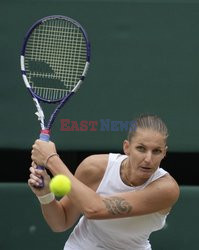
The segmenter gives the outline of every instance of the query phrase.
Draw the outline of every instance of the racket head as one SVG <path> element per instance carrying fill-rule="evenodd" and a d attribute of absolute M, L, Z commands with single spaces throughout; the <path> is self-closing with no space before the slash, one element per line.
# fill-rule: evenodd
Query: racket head
<path fill-rule="evenodd" d="M 20 59 L 22 76 L 25 84 L 32 96 L 43 102 L 53 103 L 62 101 L 75 92 L 76 92 L 82 83 L 86 75 L 90 62 L 90 43 L 86 32 L 82 26 L 76 21 L 69 17 L 58 15 L 43 17 L 31 26 L 25 37 L 21 51 L 21 55 Z"/>

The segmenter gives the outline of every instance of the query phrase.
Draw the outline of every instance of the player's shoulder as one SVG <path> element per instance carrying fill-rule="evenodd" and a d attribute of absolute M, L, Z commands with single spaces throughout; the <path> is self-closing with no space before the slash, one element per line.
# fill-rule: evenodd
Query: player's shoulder
<path fill-rule="evenodd" d="M 91 155 L 85 158 L 82 162 L 83 164 L 87 164 L 88 166 L 88 164 L 93 165 L 100 167 L 103 165 L 108 163 L 109 155 L 110 154 L 93 154 L 95 155 Z"/>
<path fill-rule="evenodd" d="M 108 154 L 94 154 L 96 155 L 91 155 L 87 157 L 81 162 L 76 171 L 75 174 L 76 177 L 86 184 L 92 183 L 96 183 L 100 182 L 104 175 L 106 168 L 108 164 L 109 156 Z"/>
<path fill-rule="evenodd" d="M 174 189 L 178 190 L 179 188 L 179 186 L 177 182 L 172 175 L 170 175 L 167 171 L 167 173 L 160 178 L 159 177 L 159 182 L 166 188 L 170 191 Z"/>
<path fill-rule="evenodd" d="M 155 181 L 150 184 L 149 187 L 150 189 L 150 186 L 158 190 L 164 194 L 169 198 L 169 197 L 174 200 L 174 201 L 178 199 L 180 194 L 180 189 L 178 184 L 176 180 L 168 173 L 165 174 L 165 175 L 159 178 Z"/>

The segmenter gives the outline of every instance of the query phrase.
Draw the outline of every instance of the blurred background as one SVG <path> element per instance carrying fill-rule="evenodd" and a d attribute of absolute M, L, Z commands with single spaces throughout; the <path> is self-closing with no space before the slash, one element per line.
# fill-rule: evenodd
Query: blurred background
<path fill-rule="evenodd" d="M 2 168 L 3 172 L 0 177 L 1 182 L 26 182 L 28 177 L 28 170 L 30 163 L 30 153 L 33 142 L 38 138 L 40 127 L 35 114 L 36 110 L 23 82 L 20 71 L 20 52 L 25 33 L 34 22 L 45 16 L 57 14 L 69 16 L 80 22 L 87 31 L 91 45 L 91 65 L 86 79 L 80 90 L 61 111 L 52 129 L 52 140 L 56 143 L 58 151 L 73 171 L 85 156 L 93 153 L 122 152 L 122 143 L 128 132 L 119 125 L 113 130 L 111 124 L 115 121 L 125 122 L 130 121 L 138 115 L 145 113 L 157 114 L 164 120 L 168 127 L 170 136 L 168 142 L 169 149 L 167 157 L 162 166 L 168 170 L 177 180 L 181 184 L 198 185 L 197 170 L 197 163 L 199 147 L 199 121 L 198 108 L 199 72 L 198 68 L 199 62 L 199 14 L 198 1 L 174 0 L 170 1 L 134 0 L 48 0 L 1 0 L 0 28 L 1 32 L 0 47 L 1 52 L 0 61 L 1 78 L 0 105 L 1 116 L 0 143 L 1 162 L 6 161 L 6 166 Z M 62 131 L 61 124 L 62 118 L 77 122 L 79 127 L 82 120 L 98 122 L 94 131 L 90 131 L 91 126 L 85 131 Z M 106 128 L 102 124 L 108 124 Z"/>
<path fill-rule="evenodd" d="M 122 143 L 128 133 L 118 125 L 115 130 L 111 125 L 116 121 L 123 122 L 132 120 L 140 114 L 150 113 L 159 115 L 165 122 L 169 128 L 168 153 L 166 158 L 162 163 L 162 167 L 171 173 L 181 186 L 195 186 L 199 184 L 198 175 L 199 139 L 199 83 L 199 0 L 38 0 L 0 0 L 0 37 L 0 67 L 1 76 L 0 109 L 1 116 L 0 131 L 0 153 L 2 165 L 0 179 L 0 183 L 22 185 L 27 182 L 29 174 L 28 169 L 31 163 L 30 156 L 32 144 L 39 137 L 40 127 L 35 114 L 35 107 L 24 85 L 20 71 L 20 51 L 25 34 L 31 25 L 40 18 L 50 15 L 63 15 L 68 16 L 80 22 L 87 32 L 91 45 L 91 65 L 86 79 L 80 90 L 60 112 L 53 127 L 51 140 L 56 143 L 58 152 L 63 160 L 70 168 L 73 173 L 79 163 L 88 155 L 97 153 L 122 152 Z M 95 131 L 76 131 L 63 131 L 61 125 L 62 118 L 79 123 L 83 120 L 96 122 Z M 33 224 L 28 230 L 30 235 L 34 235 L 35 228 Z M 0 249 L 13 249 L 1 242 Z M 9 207 L 14 205 L 11 200 Z M 106 129 L 101 125 L 107 124 Z M 6 194 L 8 189 L 4 185 Z"/>

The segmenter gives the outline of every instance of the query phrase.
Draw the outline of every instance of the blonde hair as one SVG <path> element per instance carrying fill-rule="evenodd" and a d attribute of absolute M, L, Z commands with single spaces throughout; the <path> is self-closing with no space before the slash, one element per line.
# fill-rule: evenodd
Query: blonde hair
<path fill-rule="evenodd" d="M 133 121 L 128 134 L 128 140 L 131 141 L 131 140 L 135 135 L 138 128 L 145 129 L 150 129 L 160 133 L 161 134 L 165 137 L 165 142 L 168 136 L 168 130 L 165 124 L 160 117 L 159 117 L 155 115 L 141 115 Z"/>

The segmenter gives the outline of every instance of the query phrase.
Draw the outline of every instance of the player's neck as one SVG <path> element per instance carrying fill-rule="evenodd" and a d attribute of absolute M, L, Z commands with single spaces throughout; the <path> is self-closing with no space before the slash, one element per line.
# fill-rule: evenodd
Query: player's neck
<path fill-rule="evenodd" d="M 120 169 L 120 175 L 122 180 L 126 185 L 131 186 L 139 186 L 143 184 L 148 180 L 146 179 L 142 179 L 137 176 L 135 171 L 134 171 L 132 166 L 131 166 L 129 161 L 127 157 L 126 159 L 122 161 Z"/>

